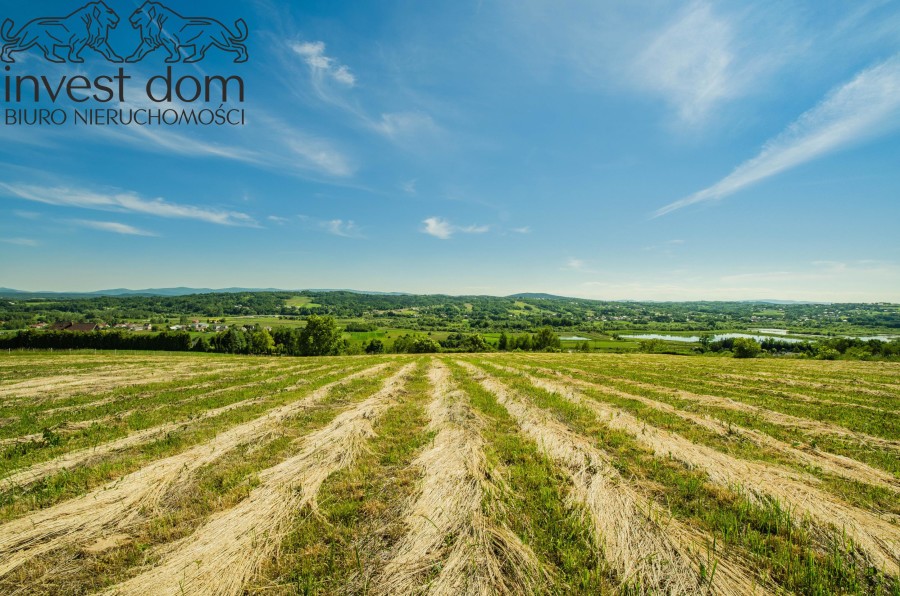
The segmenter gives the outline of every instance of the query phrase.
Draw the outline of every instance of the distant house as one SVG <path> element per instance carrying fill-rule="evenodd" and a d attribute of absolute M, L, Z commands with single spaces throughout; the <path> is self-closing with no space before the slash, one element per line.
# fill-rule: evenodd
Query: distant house
<path fill-rule="evenodd" d="M 49 329 L 59 331 L 84 332 L 91 332 L 99 330 L 100 326 L 95 323 L 86 323 L 64 322 L 52 324 Z"/>

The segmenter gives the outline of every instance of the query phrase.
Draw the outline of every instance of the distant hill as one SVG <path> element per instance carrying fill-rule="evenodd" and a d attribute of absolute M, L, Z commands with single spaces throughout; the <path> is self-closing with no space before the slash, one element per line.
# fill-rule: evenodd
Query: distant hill
<path fill-rule="evenodd" d="M 574 298 L 544 293 L 520 293 L 507 296 L 507 298 L 514 299 L 534 299 L 557 300 L 573 300 Z"/>
<path fill-rule="evenodd" d="M 344 289 L 310 289 L 306 290 L 269 288 L 248 288 L 234 287 L 217 289 L 205 288 L 176 287 L 172 288 L 153 288 L 134 290 L 123 288 L 108 289 L 89 292 L 69 292 L 29 291 L 0 287 L 0 296 L 15 296 L 21 298 L 33 297 L 38 298 L 56 297 L 77 298 L 99 297 L 106 296 L 114 297 L 135 296 L 153 296 L 172 297 L 205 294 L 223 294 L 267 292 L 346 292 L 364 295 L 404 296 L 409 294 L 401 292 L 384 292 Z"/>

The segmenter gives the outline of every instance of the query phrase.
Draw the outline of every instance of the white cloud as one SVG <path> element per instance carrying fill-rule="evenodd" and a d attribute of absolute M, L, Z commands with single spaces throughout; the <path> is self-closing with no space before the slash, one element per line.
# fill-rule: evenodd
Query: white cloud
<path fill-rule="evenodd" d="M 490 231 L 490 226 L 482 225 L 457 226 L 445 219 L 438 217 L 429 217 L 423 221 L 424 227 L 422 232 L 444 240 L 450 239 L 455 233 L 478 234 L 486 233 Z"/>
<path fill-rule="evenodd" d="M 347 65 L 340 64 L 333 58 L 325 54 L 326 44 L 320 40 L 313 42 L 304 42 L 291 44 L 291 49 L 297 54 L 301 56 L 316 76 L 327 76 L 348 87 L 353 87 L 357 80 Z"/>
<path fill-rule="evenodd" d="M 0 238 L 0 242 L 8 244 L 22 246 L 35 247 L 39 245 L 39 242 L 35 240 L 26 238 Z"/>
<path fill-rule="evenodd" d="M 295 137 L 283 139 L 288 148 L 295 154 L 311 164 L 316 168 L 332 176 L 344 177 L 351 176 L 354 172 L 354 168 L 343 154 L 331 147 L 326 143 L 308 137 L 304 138 Z"/>
<path fill-rule="evenodd" d="M 676 108 L 680 119 L 688 123 L 696 123 L 702 120 L 717 103 L 736 94 L 735 87 L 739 82 L 734 72 L 735 57 L 732 49 L 734 33 L 729 22 L 716 16 L 706 3 L 695 3 L 663 31 L 638 58 L 634 66 L 634 72 L 639 86 L 660 94 Z"/>
<path fill-rule="evenodd" d="M 417 193 L 417 187 L 416 189 L 417 179 L 413 179 L 403 183 L 400 188 L 405 192 L 409 194 L 413 194 L 413 195 Z"/>
<path fill-rule="evenodd" d="M 99 193 L 84 189 L 61 187 L 46 187 L 0 183 L 0 190 L 18 198 L 51 205 L 108 211 L 131 212 L 168 218 L 192 219 L 220 225 L 256 227 L 257 223 L 252 217 L 243 213 L 168 202 L 163 198 L 145 199 L 132 192 Z"/>
<path fill-rule="evenodd" d="M 332 75 L 336 80 L 346 85 L 351 86 L 355 84 L 356 79 L 347 66 L 342 65 L 335 70 Z"/>
<path fill-rule="evenodd" d="M 280 225 L 283 224 L 287 223 L 290 219 L 279 216 L 277 216 L 271 215 L 267 217 L 267 220 Z"/>
<path fill-rule="evenodd" d="M 451 238 L 453 234 L 453 226 L 447 221 L 441 218 L 435 217 L 431 217 L 424 220 L 424 233 L 425 233 L 444 240 Z"/>
<path fill-rule="evenodd" d="M 532 229 L 528 226 L 522 226 L 524 227 L 514 228 L 511 230 L 515 233 L 522 234 L 530 234 Z"/>
<path fill-rule="evenodd" d="M 834 90 L 816 106 L 804 114 L 781 134 L 768 142 L 757 156 L 740 165 L 730 174 L 712 186 L 656 210 L 654 216 L 658 217 L 693 204 L 721 199 L 770 177 L 847 146 L 894 131 L 900 126 L 900 54 L 890 59 L 858 74 L 853 80 Z"/>
<path fill-rule="evenodd" d="M 105 221 L 81 220 L 73 220 L 72 223 L 82 227 L 125 235 L 148 236 L 157 236 L 157 234 L 122 223 Z"/>
<path fill-rule="evenodd" d="M 410 136 L 423 133 L 435 132 L 439 129 L 431 117 L 425 114 L 413 112 L 402 112 L 398 113 L 386 113 L 381 115 L 380 121 L 372 122 L 372 127 L 379 133 L 391 138 L 406 136 Z"/>
<path fill-rule="evenodd" d="M 353 220 L 334 219 L 329 221 L 321 222 L 320 225 L 330 233 L 337 236 L 352 238 L 358 238 L 362 237 L 360 230 Z"/>

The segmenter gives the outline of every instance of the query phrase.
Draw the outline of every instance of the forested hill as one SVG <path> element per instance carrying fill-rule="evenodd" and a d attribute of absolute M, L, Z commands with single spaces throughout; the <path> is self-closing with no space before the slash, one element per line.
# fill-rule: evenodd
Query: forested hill
<path fill-rule="evenodd" d="M 340 319 L 360 319 L 374 321 L 380 326 L 419 329 L 478 330 L 503 329 L 522 330 L 545 326 L 563 329 L 591 329 L 704 330 L 767 327 L 835 331 L 900 329 L 900 304 L 780 304 L 743 302 L 616 302 L 569 298 L 538 294 L 522 294 L 508 297 L 384 294 L 372 294 L 347 291 L 308 291 L 299 292 L 277 291 L 242 291 L 174 296 L 150 296 L 46 297 L 8 296 L 0 300 L 0 319 L 5 329 L 19 329 L 38 322 L 83 321 L 108 323 L 139 321 L 161 322 L 178 317 L 217 318 L 243 316 L 303 317 L 312 314 L 328 314 Z"/>

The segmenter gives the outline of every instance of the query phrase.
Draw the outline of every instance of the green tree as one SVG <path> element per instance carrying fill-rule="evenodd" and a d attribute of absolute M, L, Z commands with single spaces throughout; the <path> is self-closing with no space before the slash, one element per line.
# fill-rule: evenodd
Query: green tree
<path fill-rule="evenodd" d="M 267 329 L 257 329 L 250 334 L 249 341 L 249 349 L 252 354 L 268 354 L 274 351 L 275 347 L 275 343 L 274 339 Z"/>
<path fill-rule="evenodd" d="M 561 349 L 561 341 L 551 327 L 543 327 L 537 333 L 532 341 L 534 350 L 537 351 L 551 349 Z"/>
<path fill-rule="evenodd" d="M 310 315 L 307 319 L 307 324 L 300 336 L 300 350 L 303 355 L 312 356 L 334 355 L 338 353 L 341 343 L 341 331 L 333 317 L 329 316 Z"/>
<path fill-rule="evenodd" d="M 209 341 L 204 337 L 200 336 L 197 340 L 192 349 L 197 352 L 207 352 L 211 349 Z"/>
<path fill-rule="evenodd" d="M 761 347 L 759 343 L 753 339 L 740 337 L 734 339 L 732 351 L 735 358 L 755 358 L 761 351 Z"/>
<path fill-rule="evenodd" d="M 439 343 L 431 338 L 423 336 L 414 339 L 410 347 L 409 352 L 418 354 L 423 353 L 436 353 L 441 351 L 441 347 Z"/>
<path fill-rule="evenodd" d="M 380 354 L 384 353 L 385 349 L 384 345 L 382 341 L 378 339 L 372 339 L 366 347 L 364 351 L 368 354 Z"/>
<path fill-rule="evenodd" d="M 509 340 L 505 332 L 501 332 L 498 343 L 498 349 L 505 352 L 508 348 L 508 344 Z"/>
<path fill-rule="evenodd" d="M 244 352 L 245 344 L 244 335 L 234 328 L 230 328 L 217 335 L 214 339 L 214 344 L 218 352 L 230 353 L 235 354 Z"/>

